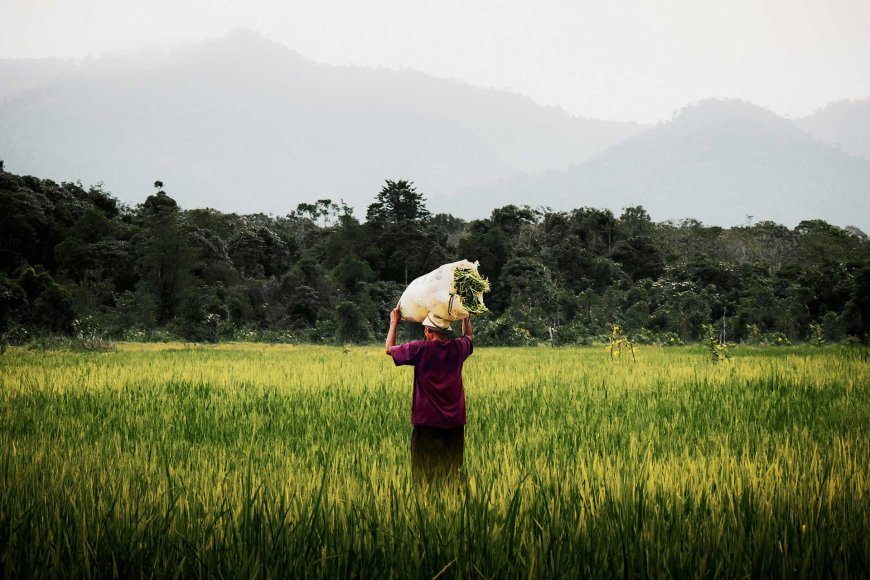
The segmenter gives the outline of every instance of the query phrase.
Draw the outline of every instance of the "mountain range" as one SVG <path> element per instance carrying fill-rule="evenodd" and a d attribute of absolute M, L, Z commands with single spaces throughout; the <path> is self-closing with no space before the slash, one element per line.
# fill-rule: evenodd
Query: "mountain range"
<path fill-rule="evenodd" d="M 535 172 L 566 166 L 642 130 L 642 125 L 576 118 L 559 109 L 542 107 L 519 95 L 429 77 L 418 72 L 320 65 L 251 32 L 237 31 L 224 38 L 164 55 L 89 63 L 70 74 L 35 87 L 32 77 L 20 93 L 6 88 L 7 99 L 0 107 L 0 155 L 14 171 L 89 182 L 103 181 L 121 199 L 140 202 L 158 178 L 184 206 L 207 205 L 231 211 L 285 213 L 300 203 L 326 197 L 358 205 L 370 203 L 386 178 L 406 178 L 415 181 L 422 192 L 448 192 L 494 179 L 514 171 Z"/>
<path fill-rule="evenodd" d="M 832 103 L 812 114 L 796 121 L 800 127 L 821 141 L 836 147 L 844 152 L 870 160 L 870 99 L 862 100 L 845 100 Z"/>
<path fill-rule="evenodd" d="M 656 127 L 576 117 L 558 108 L 540 106 L 522 95 L 431 77 L 418 72 L 318 64 L 253 32 L 237 30 L 225 37 L 181 49 L 85 60 L 0 60 L 0 155 L 10 172 L 102 184 L 124 202 L 140 203 L 158 178 L 183 207 L 213 207 L 226 211 L 284 214 L 300 203 L 328 197 L 364 210 L 387 179 L 410 179 L 427 196 L 434 211 L 445 211 L 464 218 L 481 217 L 507 202 L 565 209 L 583 205 L 619 209 L 629 205 L 644 205 L 656 220 L 694 217 L 719 226 L 745 222 L 747 215 L 793 225 L 801 219 L 822 218 L 841 225 L 870 226 L 870 130 L 870 100 L 836 103 L 804 119 L 789 120 L 747 102 L 711 100 L 690 105 Z"/>
<path fill-rule="evenodd" d="M 535 177 L 513 177 L 468 191 L 461 197 L 475 200 L 472 213 L 484 214 L 493 205 L 543 199 L 550 208 L 564 210 L 584 206 L 610 208 L 618 213 L 621 208 L 642 204 L 656 220 L 693 218 L 709 224 L 736 225 L 754 221 L 774 221 L 792 226 L 804 220 L 821 218 L 838 225 L 855 225 L 865 230 L 870 224 L 870 160 L 848 154 L 816 139 L 793 122 L 757 106 L 738 100 L 706 100 L 684 108 L 671 121 L 632 136 L 581 164 Z"/>

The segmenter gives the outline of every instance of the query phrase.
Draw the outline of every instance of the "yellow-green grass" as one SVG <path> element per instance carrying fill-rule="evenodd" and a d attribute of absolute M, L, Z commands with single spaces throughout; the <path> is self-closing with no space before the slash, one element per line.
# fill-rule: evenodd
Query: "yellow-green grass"
<path fill-rule="evenodd" d="M 238 344 L 203 346 L 176 344 L 120 344 L 114 353 L 11 350 L 0 359 L 0 555 L 5 576 L 223 575 L 233 576 L 495 577 L 658 576 L 867 576 L 870 570 L 870 357 L 863 347 L 737 349 L 731 362 L 713 366 L 700 348 L 640 348 L 634 364 L 628 357 L 613 364 L 605 348 L 521 349 L 478 348 L 465 367 L 469 422 L 466 432 L 466 488 L 416 488 L 411 480 L 409 455 L 411 368 L 396 368 L 381 349 Z"/>

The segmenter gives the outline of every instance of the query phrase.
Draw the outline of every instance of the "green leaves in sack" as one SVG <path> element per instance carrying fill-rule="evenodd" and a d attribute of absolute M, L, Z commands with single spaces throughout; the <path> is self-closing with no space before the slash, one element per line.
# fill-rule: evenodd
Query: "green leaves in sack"
<path fill-rule="evenodd" d="M 490 290 L 490 285 L 488 280 L 480 275 L 475 269 L 459 268 L 454 271 L 454 287 L 456 295 L 461 299 L 463 307 L 471 314 L 481 314 L 487 312 L 488 310 L 482 301 L 482 293 L 486 292 Z"/>

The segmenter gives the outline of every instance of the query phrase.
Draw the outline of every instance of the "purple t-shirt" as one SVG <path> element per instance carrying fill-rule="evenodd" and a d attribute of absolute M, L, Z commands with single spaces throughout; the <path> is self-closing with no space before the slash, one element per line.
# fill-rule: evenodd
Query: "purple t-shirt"
<path fill-rule="evenodd" d="M 396 366 L 407 365 L 414 365 L 414 382 L 411 421 L 413 425 L 443 428 L 457 427 L 466 424 L 466 414 L 465 397 L 462 379 L 462 369 L 465 359 L 472 354 L 473 346 L 471 338 L 464 336 L 453 340 L 414 341 L 392 347 L 389 352 Z"/>

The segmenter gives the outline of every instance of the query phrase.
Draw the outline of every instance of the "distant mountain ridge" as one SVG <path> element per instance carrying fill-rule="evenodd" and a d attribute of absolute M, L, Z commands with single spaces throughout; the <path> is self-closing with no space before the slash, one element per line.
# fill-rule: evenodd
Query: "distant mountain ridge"
<path fill-rule="evenodd" d="M 103 181 L 108 189 L 127 202 L 142 201 L 154 179 L 161 179 L 184 207 L 211 206 L 228 211 L 285 213 L 301 202 L 327 197 L 359 206 L 369 203 L 387 178 L 411 178 L 424 193 L 450 192 L 517 172 L 535 173 L 581 161 L 644 129 L 641 125 L 576 118 L 559 109 L 543 107 L 520 95 L 430 77 L 418 72 L 321 65 L 254 33 L 238 30 L 224 38 L 164 54 L 117 58 L 57 68 L 56 63 L 7 90 L 7 99 L 0 104 L 0 155 L 10 170 L 90 183 Z M 9 61 L 0 63 L 0 78 L 16 78 Z"/>
<path fill-rule="evenodd" d="M 362 214 L 386 179 L 410 179 L 430 201 L 430 208 L 466 218 L 487 216 L 493 208 L 511 203 L 567 209 L 584 205 L 611 209 L 643 204 L 656 220 L 698 218 L 710 224 L 730 226 L 752 220 L 772 220 L 791 225 L 812 217 L 870 230 L 870 100 L 837 102 L 807 118 L 789 121 L 755 105 L 738 101 L 708 100 L 685 108 L 671 120 L 653 127 L 575 117 L 558 108 L 543 107 L 520 95 L 431 77 L 415 71 L 320 65 L 285 47 L 248 31 L 238 30 L 221 39 L 164 52 L 75 61 L 0 61 L 0 156 L 10 171 L 89 183 L 101 182 L 124 202 L 139 203 L 152 191 L 151 184 L 159 178 L 184 208 L 212 206 L 225 211 L 284 214 L 302 203 L 324 198 L 343 199 Z"/>
<path fill-rule="evenodd" d="M 75 62 L 52 58 L 45 59 L 28 59 L 0 60 L 0 103 L 24 93 L 77 74 L 80 65 Z"/>
<path fill-rule="evenodd" d="M 832 103 L 809 116 L 796 120 L 797 125 L 821 141 L 839 148 L 844 152 L 870 160 L 870 98 L 862 100 L 845 100 Z"/>
<path fill-rule="evenodd" d="M 793 226 L 802 220 L 821 218 L 839 225 L 856 225 L 866 231 L 870 225 L 870 161 L 851 156 L 818 141 L 790 121 L 760 107 L 736 100 L 707 100 L 683 109 L 673 120 L 626 139 L 593 158 L 564 171 L 557 171 L 536 177 L 518 176 L 467 190 L 464 197 L 476 200 L 471 212 L 482 217 L 493 204 L 531 202 L 565 210 L 582 206 L 605 207 L 619 213 L 621 208 L 642 204 L 655 220 L 696 218 L 708 224 L 728 226 L 754 221 L 769 220 Z M 435 206 L 450 206 L 451 200 L 438 198 Z"/>

